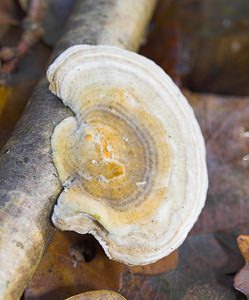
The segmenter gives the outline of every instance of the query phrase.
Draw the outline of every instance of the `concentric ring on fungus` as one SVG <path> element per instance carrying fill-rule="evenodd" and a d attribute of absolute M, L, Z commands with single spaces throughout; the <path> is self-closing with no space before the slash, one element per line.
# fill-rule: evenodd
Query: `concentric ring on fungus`
<path fill-rule="evenodd" d="M 100 46 L 78 45 L 70 48 L 60 55 L 48 69 L 47 76 L 50 83 L 50 90 L 60 98 L 75 113 L 75 117 L 68 117 L 56 126 L 51 140 L 53 153 L 53 160 L 64 188 L 54 209 L 52 218 L 55 226 L 62 230 L 73 230 L 80 233 L 92 233 L 100 243 L 110 258 L 129 264 L 138 265 L 151 263 L 167 255 L 178 247 L 184 240 L 198 217 L 205 202 L 207 186 L 207 175 L 204 142 L 197 122 L 189 104 L 171 79 L 153 62 L 137 54 L 111 46 Z"/>

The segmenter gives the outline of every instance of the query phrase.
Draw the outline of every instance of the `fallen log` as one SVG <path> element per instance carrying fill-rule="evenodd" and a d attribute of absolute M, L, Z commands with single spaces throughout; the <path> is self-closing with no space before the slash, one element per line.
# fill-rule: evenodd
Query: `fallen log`
<path fill-rule="evenodd" d="M 64 106 L 61 101 L 49 92 L 47 83 L 44 78 L 37 87 L 28 104 L 26 109 L 13 134 L 0 153 L 0 299 L 19 299 L 27 283 L 32 276 L 54 232 L 50 219 L 51 210 L 61 190 L 60 184 L 51 157 L 50 137 L 56 124 L 72 113 Z M 131 50 L 136 51 L 143 39 L 146 26 L 149 21 L 155 5 L 155 0 L 94 0 L 78 0 L 67 25 L 64 33 L 53 54 L 52 59 L 68 47 L 77 44 L 108 44 Z"/>

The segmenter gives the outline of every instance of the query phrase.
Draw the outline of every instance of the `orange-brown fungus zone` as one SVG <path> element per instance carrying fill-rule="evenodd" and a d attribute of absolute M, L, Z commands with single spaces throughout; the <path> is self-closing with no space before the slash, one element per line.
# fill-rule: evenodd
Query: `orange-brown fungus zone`
<path fill-rule="evenodd" d="M 78 172 L 81 179 L 82 177 L 81 184 L 85 191 L 98 198 L 104 198 L 112 200 L 116 200 L 126 198 L 135 191 L 136 188 L 134 180 L 136 180 L 135 176 L 139 176 L 138 181 L 143 175 L 143 159 L 140 159 L 140 164 L 137 155 L 142 157 L 144 156 L 142 144 L 136 141 L 132 144 L 139 146 L 133 151 L 123 137 L 122 132 L 128 124 L 120 121 L 115 117 L 110 115 L 104 119 L 108 121 L 108 125 L 101 125 L 97 124 L 98 112 L 94 113 L 94 122 L 93 119 L 93 113 L 91 114 L 91 118 L 87 120 L 88 125 L 83 128 L 81 137 L 82 141 L 78 145 L 77 150 L 78 154 L 76 156 L 82 158 L 77 160 Z M 134 174 L 134 168 L 139 163 L 141 174 Z M 130 134 L 130 139 L 134 141 L 136 137 Z M 120 122 L 123 124 L 116 124 Z"/>
<path fill-rule="evenodd" d="M 92 142 L 93 138 L 93 135 L 91 134 L 86 134 L 84 137 L 85 141 L 90 142 Z"/>
<path fill-rule="evenodd" d="M 85 170 L 87 173 L 89 170 L 90 178 L 97 176 L 97 180 L 109 182 L 109 180 L 115 179 L 115 178 L 125 174 L 125 169 L 123 165 L 117 161 L 112 159 L 112 147 L 109 143 L 97 129 L 95 134 L 85 133 L 84 140 L 89 144 L 93 143 L 93 152 L 91 153 L 85 153 L 85 155 L 89 156 L 89 154 L 92 156 L 91 164 L 90 165 L 94 165 Z M 89 160 L 87 164 L 89 165 Z"/>
<path fill-rule="evenodd" d="M 55 157 L 61 178 L 76 178 L 73 185 L 80 194 L 102 201 L 112 202 L 111 206 L 125 210 L 131 205 L 138 207 L 141 202 L 148 202 L 148 212 L 155 208 L 161 200 L 165 197 L 167 180 L 169 172 L 170 153 L 165 130 L 159 120 L 145 109 L 140 100 L 119 88 L 93 89 L 80 97 L 84 100 L 79 100 L 80 108 L 77 119 L 69 119 L 57 132 L 55 154 L 61 152 Z"/>

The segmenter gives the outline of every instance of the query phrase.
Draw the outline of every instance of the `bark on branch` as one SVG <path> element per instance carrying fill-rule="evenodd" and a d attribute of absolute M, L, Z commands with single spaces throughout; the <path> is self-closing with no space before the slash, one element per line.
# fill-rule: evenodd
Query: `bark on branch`
<path fill-rule="evenodd" d="M 43 79 L 32 96 L 22 118 L 18 124 L 17 128 L 5 146 L 0 155 L 0 299 L 18 299 L 35 270 L 52 236 L 54 229 L 50 221 L 50 214 L 61 188 L 51 157 L 50 138 L 56 124 L 72 113 L 63 106 L 61 101 L 49 92 L 47 82 Z M 156 0 L 141 0 L 137 1 L 131 0 L 78 0 L 68 24 L 63 37 L 54 51 L 53 58 L 68 47 L 77 44 L 109 44 L 136 51 L 141 43 L 147 23 L 150 19 Z"/>

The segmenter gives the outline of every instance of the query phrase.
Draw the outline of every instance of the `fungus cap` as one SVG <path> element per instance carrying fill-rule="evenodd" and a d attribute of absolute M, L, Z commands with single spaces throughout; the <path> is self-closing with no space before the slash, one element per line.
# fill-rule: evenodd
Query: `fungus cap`
<path fill-rule="evenodd" d="M 100 46 L 78 45 L 68 49 L 59 56 L 48 69 L 47 75 L 50 85 L 50 90 L 56 95 L 74 112 L 75 116 L 68 117 L 56 126 L 51 139 L 54 163 L 64 188 L 54 208 L 52 219 L 56 227 L 62 230 L 73 230 L 81 234 L 90 233 L 99 241 L 107 255 L 112 259 L 133 265 L 149 264 L 167 255 L 181 245 L 198 217 L 205 203 L 207 187 L 207 174 L 204 142 L 198 123 L 188 102 L 167 74 L 158 66 L 150 60 L 138 54 L 111 46 Z"/>
<path fill-rule="evenodd" d="M 119 294 L 115 292 L 108 290 L 95 290 L 97 291 L 93 291 L 85 292 L 68 298 L 65 300 L 125 300 L 125 298 Z"/>

